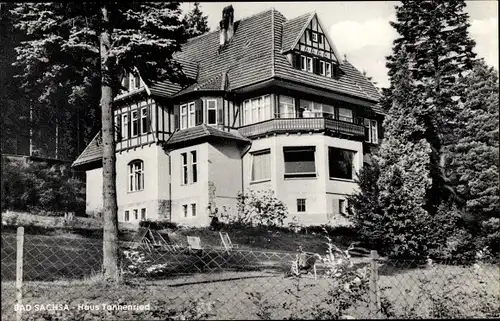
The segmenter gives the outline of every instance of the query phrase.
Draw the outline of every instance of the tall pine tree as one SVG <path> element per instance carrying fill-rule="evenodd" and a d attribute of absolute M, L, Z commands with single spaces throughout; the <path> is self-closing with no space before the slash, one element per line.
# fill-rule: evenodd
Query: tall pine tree
<path fill-rule="evenodd" d="M 432 149 L 431 156 L 431 168 L 432 186 L 427 195 L 427 210 L 434 213 L 442 202 L 455 196 L 446 179 L 441 166 L 443 154 L 451 142 L 454 131 L 454 125 L 453 118 L 457 111 L 457 101 L 464 96 L 463 90 L 454 84 L 471 70 L 475 55 L 472 51 L 475 44 L 468 34 L 468 14 L 464 12 L 465 0 L 440 1 L 436 0 L 419 1 L 419 2 L 404 0 L 400 6 L 396 6 L 396 21 L 390 23 L 400 35 L 394 42 L 392 55 L 387 57 L 391 86 L 390 90 L 385 91 L 385 104 L 390 106 L 396 82 L 395 75 L 398 71 L 397 57 L 403 49 L 411 54 L 412 61 L 410 61 L 412 76 L 417 81 L 414 85 L 415 89 L 411 99 L 419 103 L 414 106 L 415 112 L 423 121 L 425 139 L 430 143 Z"/>
<path fill-rule="evenodd" d="M 210 31 L 208 24 L 207 16 L 203 15 L 203 13 L 200 8 L 200 3 L 195 1 L 193 9 L 186 14 L 184 18 L 184 22 L 187 34 L 189 38 L 192 38 L 208 32 Z"/>
<path fill-rule="evenodd" d="M 103 263 L 104 278 L 117 282 L 120 278 L 118 264 L 118 237 L 116 191 L 115 149 L 113 115 L 113 100 L 120 88 L 120 80 L 126 72 L 140 70 L 142 77 L 149 80 L 169 79 L 178 82 L 182 82 L 182 75 L 179 64 L 174 61 L 172 56 L 185 40 L 185 36 L 178 2 L 149 2 L 107 3 L 51 3 L 17 4 L 12 13 L 17 17 L 17 27 L 24 31 L 31 39 L 17 48 L 19 65 L 23 67 L 22 77 L 26 89 L 32 84 L 41 91 L 40 99 L 58 100 L 70 88 L 67 99 L 89 99 L 94 102 L 99 98 L 101 111 L 101 136 L 103 151 L 103 208 L 104 214 Z"/>

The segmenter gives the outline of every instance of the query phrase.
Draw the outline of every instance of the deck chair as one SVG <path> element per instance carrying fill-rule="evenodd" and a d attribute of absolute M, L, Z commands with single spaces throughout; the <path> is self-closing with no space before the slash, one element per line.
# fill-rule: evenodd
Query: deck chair
<path fill-rule="evenodd" d="M 238 247 L 238 245 L 232 243 L 230 238 L 227 232 L 219 232 L 219 234 L 221 238 L 222 243 L 226 251 L 229 253 L 230 250 Z"/>
<path fill-rule="evenodd" d="M 203 250 L 202 246 L 201 245 L 201 241 L 199 237 L 195 236 L 187 236 L 188 250 Z"/>

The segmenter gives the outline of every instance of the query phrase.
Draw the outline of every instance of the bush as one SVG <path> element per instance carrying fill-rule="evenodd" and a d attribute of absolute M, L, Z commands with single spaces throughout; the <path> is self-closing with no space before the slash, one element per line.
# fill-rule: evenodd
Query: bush
<path fill-rule="evenodd" d="M 178 229 L 178 224 L 174 222 L 166 221 L 152 221 L 148 219 L 147 220 L 143 220 L 139 222 L 139 226 L 141 227 L 148 228 L 153 230 L 172 229 L 174 230 Z"/>
<path fill-rule="evenodd" d="M 2 175 L 1 179 L 2 191 L 2 197 L 1 204 L 2 210 L 22 210 L 20 211 L 33 210 L 38 211 L 43 208 L 42 213 L 53 215 L 68 212 L 78 212 L 85 208 L 85 192 L 84 183 L 77 179 L 73 178 L 70 168 L 66 165 L 54 166 L 50 166 L 45 163 L 28 163 L 12 161 L 6 159 L 2 159 Z"/>
<path fill-rule="evenodd" d="M 267 226 L 282 227 L 284 219 L 287 217 L 287 209 L 283 202 L 276 198 L 273 191 L 269 190 L 265 191 L 256 191 L 249 189 L 246 194 L 239 192 L 237 196 L 237 213 L 221 213 L 221 217 L 225 222 L 234 226 L 251 226 L 260 225 Z"/>

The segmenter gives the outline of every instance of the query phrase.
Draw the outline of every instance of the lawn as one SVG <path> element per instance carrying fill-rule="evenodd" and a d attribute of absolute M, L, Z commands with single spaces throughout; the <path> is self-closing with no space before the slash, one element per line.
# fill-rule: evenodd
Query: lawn
<path fill-rule="evenodd" d="M 312 311 L 315 304 L 324 304 L 332 285 L 331 279 L 322 278 L 323 271 L 319 270 L 320 278 L 316 280 L 309 278 L 283 278 L 284 272 L 288 270 L 300 243 L 307 250 L 324 254 L 326 247 L 323 236 L 317 235 L 302 235 L 264 231 L 256 232 L 229 231 L 229 235 L 238 248 L 229 252 L 222 249 L 218 232 L 202 229 L 178 230 L 168 235 L 180 245 L 185 245 L 185 235 L 198 235 L 206 249 L 200 253 L 183 250 L 173 253 L 158 250 L 153 252 L 141 251 L 146 262 L 140 266 L 143 272 L 152 265 L 157 273 L 143 274 L 126 274 L 125 283 L 116 287 L 103 284 L 94 276 L 101 266 L 102 256 L 102 240 L 98 237 L 86 237 L 79 234 L 53 235 L 25 235 L 23 304 L 67 304 L 71 311 L 59 311 L 61 320 L 71 320 L 78 317 L 78 313 L 88 315 L 95 313 L 96 317 L 89 320 L 114 319 L 166 319 L 166 311 L 173 310 L 188 313 L 186 318 L 195 318 L 190 313 L 204 309 L 204 303 L 214 303 L 211 312 L 202 318 L 221 319 L 236 319 L 281 318 L 290 316 L 291 310 L 283 308 L 283 302 L 292 303 L 293 309 Z M 431 267 L 412 267 L 402 264 L 395 268 L 395 262 L 386 262 L 380 269 L 380 294 L 388 315 L 395 317 L 485 317 L 500 316 L 500 267 L 488 265 L 468 267 L 438 265 Z M 13 320 L 16 236 L 12 234 L 2 234 L 2 320 Z M 93 311 L 78 311 L 78 304 L 99 305 L 104 303 L 115 304 L 149 304 L 153 312 L 139 314 L 129 311 L 113 312 Z M 366 302 L 359 302 L 346 313 L 359 318 L 369 318 Z M 121 267 L 128 272 L 134 271 L 127 260 Z M 121 237 L 123 250 L 131 235 Z M 356 268 L 366 264 L 356 260 Z"/>
<path fill-rule="evenodd" d="M 281 308 L 284 302 L 291 302 L 293 307 L 311 309 L 317 303 L 321 303 L 327 296 L 327 291 L 331 286 L 330 280 L 322 278 L 315 280 L 310 278 L 292 279 L 271 271 L 235 272 L 224 272 L 200 273 L 160 280 L 149 280 L 136 279 L 117 287 L 107 286 L 93 280 L 66 282 L 26 282 L 24 304 L 68 304 L 70 311 L 60 311 L 61 321 L 74 319 L 76 313 L 98 315 L 107 319 L 138 319 L 142 316 L 129 311 L 116 312 L 103 315 L 103 311 L 78 311 L 78 303 L 90 306 L 106 304 L 149 304 L 152 310 L 165 312 L 171 309 L 181 311 L 190 308 L 200 309 L 200 302 L 213 302 L 214 306 L 208 319 L 259 319 L 258 313 L 267 312 L 272 319 L 287 317 L 292 311 Z M 473 276 L 471 268 L 443 266 L 408 270 L 380 276 L 383 296 L 388 298 L 396 311 L 394 316 L 411 316 L 408 311 L 415 308 L 413 317 L 450 317 L 449 312 L 455 317 L 488 317 L 499 316 L 498 301 L 496 301 L 496 310 L 485 311 L 488 307 L 475 299 L 486 301 L 498 299 L 500 285 L 498 280 L 494 282 L 483 282 L 493 275 L 499 275 L 500 268 L 491 266 L 483 266 L 482 270 Z M 14 312 L 9 301 L 14 299 L 14 288 L 11 282 L 2 282 L 2 320 L 11 320 Z M 352 316 L 358 318 L 369 318 L 366 303 L 361 302 L 347 312 Z M 441 305 L 434 299 L 439 298 L 446 299 L 444 292 L 456 287 L 456 292 L 447 293 L 454 299 Z M 429 296 L 422 299 L 417 298 L 428 290 Z M 252 299 L 248 293 L 256 294 L 259 300 Z M 152 314 L 147 315 L 147 319 L 159 319 Z M 446 308 L 455 310 L 446 312 Z"/>

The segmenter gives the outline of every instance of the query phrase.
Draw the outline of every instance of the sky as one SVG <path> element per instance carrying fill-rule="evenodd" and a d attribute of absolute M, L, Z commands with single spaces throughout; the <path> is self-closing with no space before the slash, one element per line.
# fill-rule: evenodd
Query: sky
<path fill-rule="evenodd" d="M 388 87 L 387 70 L 385 66 L 385 57 L 391 53 L 392 43 L 397 36 L 396 32 L 388 23 L 395 20 L 395 11 L 394 6 L 400 2 L 394 1 L 359 1 L 337 2 L 305 2 L 201 2 L 201 9 L 208 18 L 208 23 L 211 30 L 216 30 L 222 17 L 222 9 L 230 4 L 234 7 L 235 21 L 273 7 L 289 19 L 315 10 L 342 57 L 346 56 L 348 61 L 361 71 L 365 70 L 368 76 L 372 76 L 379 87 Z M 476 42 L 475 50 L 479 58 L 484 58 L 487 63 L 498 70 L 499 66 L 498 41 L 498 1 L 466 1 L 467 6 L 465 10 L 469 15 L 471 26 L 469 30 L 470 35 Z M 193 3 L 187 2 L 181 5 L 182 10 L 188 10 L 193 7 Z"/>

